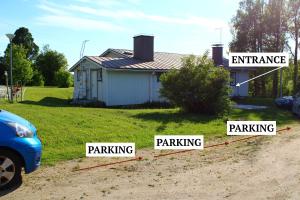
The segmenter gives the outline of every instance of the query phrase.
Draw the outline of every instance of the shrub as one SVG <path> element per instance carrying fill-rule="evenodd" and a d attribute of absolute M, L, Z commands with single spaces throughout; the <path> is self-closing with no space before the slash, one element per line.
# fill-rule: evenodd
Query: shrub
<path fill-rule="evenodd" d="M 37 70 L 34 70 L 33 73 L 33 75 L 30 85 L 37 86 L 44 86 L 44 79 L 43 75 Z"/>
<path fill-rule="evenodd" d="M 64 71 L 62 70 L 55 73 L 55 82 L 57 86 L 63 88 L 67 88 L 73 86 L 73 77 L 68 71 Z"/>
<path fill-rule="evenodd" d="M 211 60 L 207 58 L 207 53 L 200 57 L 190 56 L 183 59 L 183 67 L 178 70 L 172 70 L 162 75 L 161 80 L 162 87 L 160 91 L 161 95 L 169 100 L 173 104 L 180 107 L 187 112 L 222 115 L 228 112 L 230 108 L 230 103 L 229 94 L 230 90 L 229 83 L 229 72 L 222 67 L 216 67 Z"/>

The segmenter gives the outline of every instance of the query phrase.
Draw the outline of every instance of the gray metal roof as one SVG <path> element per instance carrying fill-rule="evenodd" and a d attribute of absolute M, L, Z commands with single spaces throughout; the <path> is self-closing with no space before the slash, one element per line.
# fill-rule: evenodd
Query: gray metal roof
<path fill-rule="evenodd" d="M 177 69 L 181 68 L 182 64 L 182 58 L 188 55 L 183 54 L 172 53 L 160 52 L 155 52 L 154 55 L 154 61 L 146 61 L 140 60 L 133 58 L 133 52 L 132 50 L 122 49 L 109 49 L 99 56 L 87 56 L 89 59 L 101 65 L 106 68 L 115 69 L 126 69 L 149 70 L 162 70 Z M 105 55 L 112 51 L 115 53 L 120 54 L 120 58 L 117 58 L 105 57 Z"/>
<path fill-rule="evenodd" d="M 189 55 L 187 54 L 170 53 L 164 52 L 154 52 L 154 61 L 146 61 L 140 60 L 133 58 L 133 51 L 126 49 L 115 49 L 109 48 L 99 56 L 86 56 L 82 59 L 86 58 L 106 68 L 111 69 L 121 69 L 144 70 L 163 70 L 178 69 L 182 67 L 182 58 L 183 58 Z M 118 55 L 118 58 L 106 57 L 106 55 L 111 52 L 112 52 Z M 228 67 L 228 59 L 223 58 L 223 66 L 230 69 L 232 69 Z M 70 71 L 73 71 L 77 65 L 81 60 L 74 65 L 74 66 L 70 68 Z M 237 69 L 239 68 L 234 68 Z"/>

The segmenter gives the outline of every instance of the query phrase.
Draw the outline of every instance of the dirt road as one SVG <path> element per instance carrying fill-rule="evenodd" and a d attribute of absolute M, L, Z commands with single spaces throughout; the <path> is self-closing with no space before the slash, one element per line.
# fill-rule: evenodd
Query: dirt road
<path fill-rule="evenodd" d="M 242 142 L 224 147 L 220 147 L 209 150 L 191 152 L 153 160 L 154 151 L 148 150 L 138 151 L 138 155 L 144 156 L 147 160 L 131 162 L 109 167 L 98 168 L 86 171 L 72 172 L 74 168 L 89 166 L 108 161 L 101 159 L 87 159 L 65 162 L 53 167 L 43 167 L 35 173 L 25 176 L 23 185 L 13 192 L 2 197 L 4 199 L 93 199 L 238 199 L 279 199 L 300 199 L 300 125 L 295 125 L 291 131 L 274 137 L 253 139 L 247 142 Z"/>

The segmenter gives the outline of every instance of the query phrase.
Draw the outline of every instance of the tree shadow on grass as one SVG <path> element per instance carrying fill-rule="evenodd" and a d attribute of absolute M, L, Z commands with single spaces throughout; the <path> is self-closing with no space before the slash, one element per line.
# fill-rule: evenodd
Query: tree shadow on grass
<path fill-rule="evenodd" d="M 211 115 L 195 114 L 180 112 L 181 111 L 175 112 L 162 112 L 140 113 L 132 116 L 135 118 L 141 119 L 147 121 L 154 121 L 162 123 L 156 128 L 156 131 L 162 131 L 166 129 L 168 123 L 177 123 L 180 127 L 184 122 L 205 124 L 210 122 L 216 120 L 220 119 L 224 121 L 224 126 L 226 126 L 226 121 L 229 120 L 253 121 L 255 120 L 270 121 L 276 121 L 278 126 L 295 122 L 297 119 L 290 111 L 281 109 L 275 107 L 271 107 L 267 109 L 257 110 L 249 110 L 233 109 L 228 117 L 224 117 L 224 118 Z"/>
<path fill-rule="evenodd" d="M 70 100 L 66 99 L 62 99 L 54 97 L 46 97 L 38 101 L 26 100 L 19 103 L 25 104 L 36 105 L 51 107 L 70 107 Z"/>
<path fill-rule="evenodd" d="M 218 117 L 211 115 L 205 115 L 189 113 L 186 113 L 178 111 L 179 112 L 158 112 L 144 113 L 140 113 L 132 116 L 135 118 L 140 119 L 141 119 L 145 121 L 154 121 L 159 122 L 162 124 L 156 128 L 156 131 L 160 132 L 165 130 L 167 126 L 167 124 L 171 123 L 175 123 L 179 126 L 181 126 L 184 122 L 205 124 L 215 120 L 219 118 Z"/>
<path fill-rule="evenodd" d="M 293 115 L 291 111 L 277 108 L 272 106 L 266 109 L 256 110 L 249 110 L 233 109 L 230 115 L 230 120 L 239 120 L 244 121 L 249 120 L 253 120 L 255 119 L 263 121 L 276 121 L 277 125 L 281 125 L 288 124 L 294 122 L 298 119 Z"/>

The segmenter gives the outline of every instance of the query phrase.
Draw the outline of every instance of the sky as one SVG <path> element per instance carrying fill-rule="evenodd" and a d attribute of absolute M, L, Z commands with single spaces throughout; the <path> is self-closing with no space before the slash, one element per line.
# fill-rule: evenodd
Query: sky
<path fill-rule="evenodd" d="M 42 49 L 43 46 L 48 44 L 50 48 L 64 54 L 68 60 L 69 68 L 79 60 L 81 45 L 84 40 L 89 40 L 86 44 L 84 55 L 99 55 L 109 48 L 116 48 L 133 49 L 133 36 L 141 34 L 154 35 L 154 51 L 194 54 L 198 55 L 202 54 L 207 50 L 211 50 L 211 44 L 223 42 L 226 51 L 232 38 L 230 31 L 230 21 L 235 14 L 238 7 L 239 0 L 64 0 L 10 0 L 1 2 L 0 15 L 0 56 L 3 56 L 8 40 L 5 35 L 7 33 L 13 33 L 20 27 L 25 27 L 29 29 L 32 34 L 36 44 Z"/>

